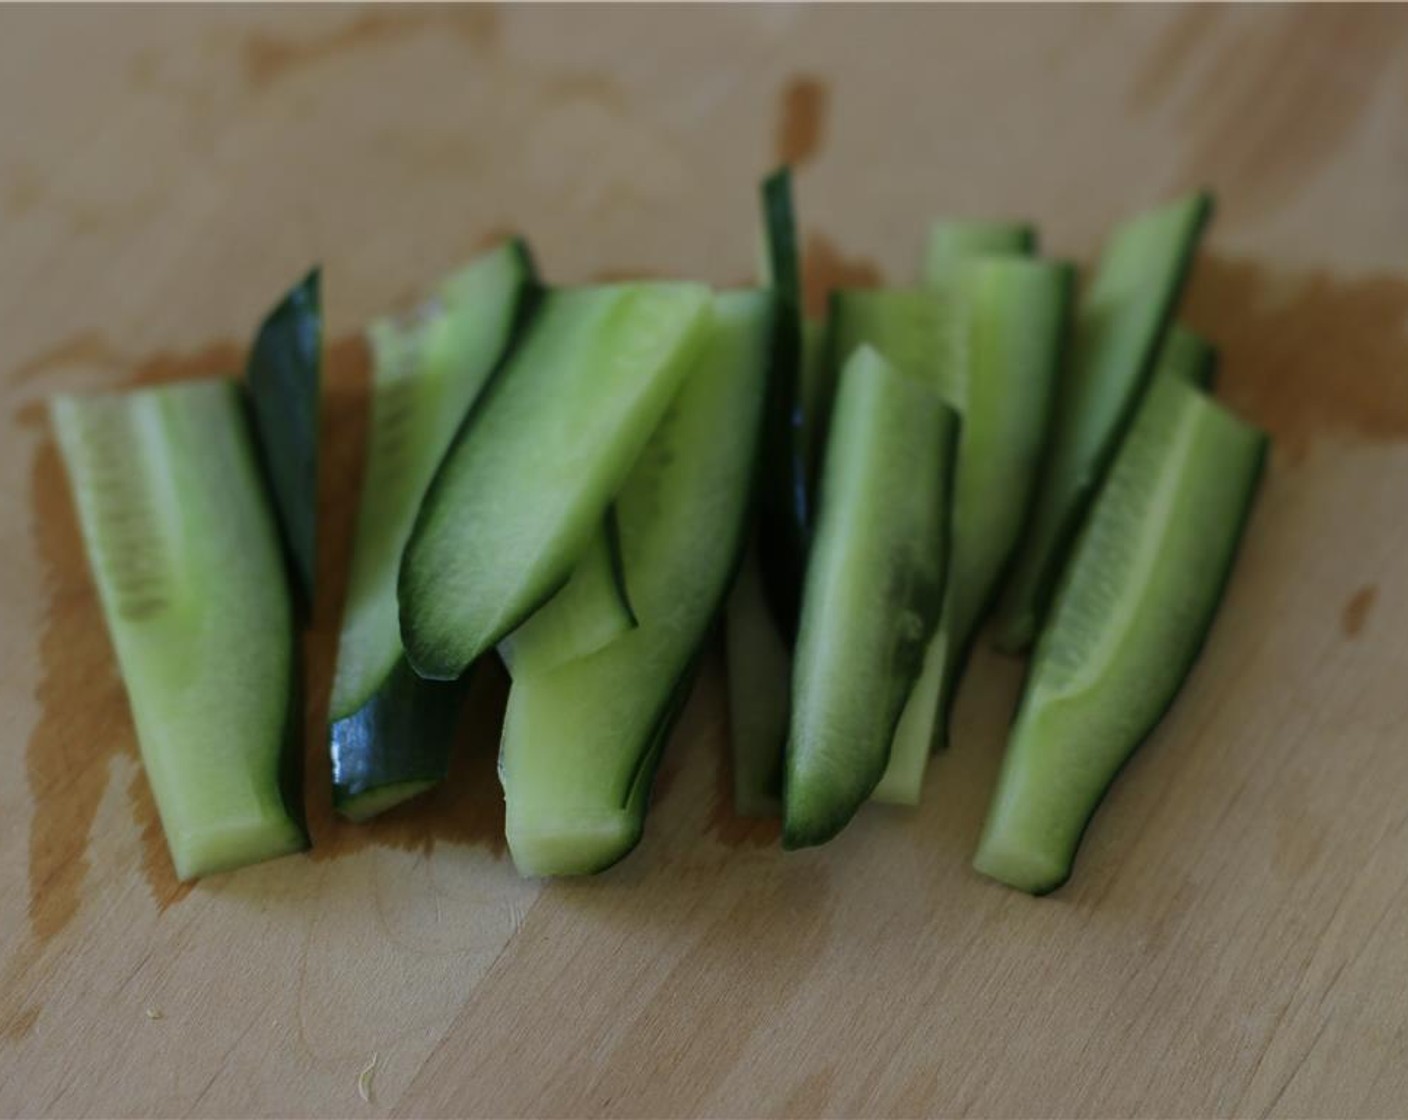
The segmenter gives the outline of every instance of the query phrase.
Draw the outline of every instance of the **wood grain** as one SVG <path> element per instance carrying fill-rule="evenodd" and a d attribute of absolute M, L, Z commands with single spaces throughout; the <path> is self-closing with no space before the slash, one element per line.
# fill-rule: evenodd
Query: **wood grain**
<path fill-rule="evenodd" d="M 1408 1114 L 1408 710 L 1403 495 L 1408 486 L 1408 10 L 1389 8 L 710 7 L 0 9 L 0 568 L 0 910 L 0 1113 L 7 1115 L 483 1115 L 487 1116 L 1166 1115 L 1394 1116 Z M 546 885 L 517 879 L 504 853 L 492 757 L 503 678 L 480 680 L 454 777 L 431 801 L 359 831 L 332 822 L 317 748 L 365 420 L 365 368 L 355 331 L 508 229 L 528 232 L 549 278 L 682 273 L 734 284 L 753 270 L 756 179 L 780 153 L 796 158 L 813 302 L 833 283 L 909 282 L 926 222 L 934 215 L 1031 216 L 1051 251 L 1089 258 L 1103 229 L 1131 210 L 1199 182 L 1218 189 L 1221 208 L 1186 314 L 1224 346 L 1223 397 L 1273 430 L 1278 449 L 1225 610 L 1183 697 L 1100 811 L 1070 887 L 1038 902 L 981 882 L 968 868 L 1022 669 L 983 652 L 963 686 L 952 749 L 934 765 L 922 810 L 868 809 L 836 845 L 783 857 L 773 827 L 735 821 L 725 798 L 722 676 L 711 660 L 667 756 L 645 840 L 631 859 L 598 880 Z M 325 263 L 331 350 L 321 600 L 309 640 L 313 853 L 178 889 L 170 874 L 41 404 L 51 392 L 231 370 L 259 312 L 313 260 Z M 358 1097 L 358 1075 L 376 1054 L 370 1104 Z"/>

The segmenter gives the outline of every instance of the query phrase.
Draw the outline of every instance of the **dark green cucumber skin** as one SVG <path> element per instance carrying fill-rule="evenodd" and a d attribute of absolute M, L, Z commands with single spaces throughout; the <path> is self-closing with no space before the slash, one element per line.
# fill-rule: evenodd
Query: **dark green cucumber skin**
<path fill-rule="evenodd" d="M 300 651 L 301 645 L 297 633 L 290 633 L 290 640 L 293 646 L 291 661 L 291 679 L 278 760 L 277 784 L 284 809 L 303 837 L 302 850 L 310 848 L 312 844 L 307 822 L 308 818 L 305 801 L 304 701 L 306 696 L 305 667 Z"/>
<path fill-rule="evenodd" d="M 1048 568 L 1036 591 L 1038 619 L 1044 621 L 1053 602 L 1066 561 L 1094 500 L 1099 491 L 1152 377 L 1162 343 L 1174 318 L 1191 269 L 1201 235 L 1213 217 L 1216 202 L 1210 192 L 1200 194 L 1199 214 L 1192 233 L 1185 241 L 1175 269 L 1175 281 L 1165 289 L 1157 318 L 1158 326 L 1147 341 L 1135 385 L 1113 429 L 1115 434 L 1093 465 L 1089 482 L 1083 495 L 1074 502 L 1056 536 Z"/>
<path fill-rule="evenodd" d="M 285 295 L 259 326 L 247 363 L 246 376 L 247 397 L 257 446 L 289 559 L 301 612 L 306 619 L 310 615 L 314 591 L 320 374 L 323 326 L 320 293 L 320 269 L 314 268 Z"/>
<path fill-rule="evenodd" d="M 1198 372 L 1198 382 L 1205 392 L 1213 393 L 1217 386 L 1221 371 L 1221 354 L 1214 346 L 1209 350 L 1205 361 Z"/>
<path fill-rule="evenodd" d="M 440 783 L 447 774 L 456 724 L 466 695 L 470 673 L 454 682 L 432 682 L 419 679 L 403 656 L 373 695 L 357 712 L 331 724 L 329 731 L 334 807 L 378 788 L 418 780 Z"/>
<path fill-rule="evenodd" d="M 761 575 L 766 599 L 788 645 L 794 640 L 799 617 L 801 588 L 810 536 L 813 500 L 799 396 L 801 349 L 801 280 L 799 251 L 789 168 L 783 167 L 763 181 L 761 192 L 767 248 L 778 307 L 774 337 L 768 400 L 765 409 L 762 476 L 759 489 L 757 526 Z"/>
<path fill-rule="evenodd" d="M 322 340 L 323 328 L 319 268 L 315 267 L 279 301 L 259 325 L 246 365 L 244 400 L 260 464 L 276 517 L 287 561 L 296 609 L 305 623 L 312 617 L 317 509 L 317 471 Z M 309 844 L 304 796 L 303 701 L 305 693 L 305 669 L 296 634 L 289 637 L 293 644 L 292 675 L 278 767 L 278 785 L 284 808 Z"/>
<path fill-rule="evenodd" d="M 1264 442 L 1248 487 L 1246 500 L 1238 524 L 1236 541 L 1203 624 L 1201 635 L 1180 669 L 1177 686 L 1172 690 L 1168 701 L 1139 736 L 1102 791 L 1091 812 L 1085 819 L 1076 843 L 1075 855 L 1063 876 L 1045 888 L 1029 892 L 1033 897 L 1046 897 L 1063 887 L 1071 878 L 1088 830 L 1111 789 L 1175 704 L 1186 680 L 1205 649 L 1216 617 L 1240 555 L 1255 502 L 1264 480 L 1269 444 Z M 1032 671 L 1030 663 L 1025 677 L 1029 679 Z M 1022 691 L 1026 690 L 1028 680 L 1024 679 Z"/>
<path fill-rule="evenodd" d="M 884 738 L 892 741 L 915 681 L 919 676 L 928 644 L 939 621 L 946 590 L 948 566 L 947 554 L 951 551 L 951 530 L 946 529 L 944 546 L 945 558 L 940 577 L 933 585 L 922 588 L 914 601 L 928 623 L 925 633 L 911 641 L 901 643 L 892 651 L 890 673 L 892 679 L 907 681 L 903 687 L 894 688 L 887 702 L 892 711 L 887 714 L 888 728 Z M 786 851 L 825 844 L 834 839 L 851 823 L 860 807 L 868 800 L 883 776 L 888 762 L 888 755 L 881 759 L 868 779 L 868 785 L 850 805 L 840 807 L 834 817 L 808 821 L 806 828 L 789 819 L 784 811 L 782 845 Z M 942 508 L 951 511 L 957 451 L 961 436 L 956 432 L 947 442 L 947 462 L 943 473 L 944 487 L 941 493 Z M 952 422 L 955 428 L 962 422 L 954 416 Z"/>

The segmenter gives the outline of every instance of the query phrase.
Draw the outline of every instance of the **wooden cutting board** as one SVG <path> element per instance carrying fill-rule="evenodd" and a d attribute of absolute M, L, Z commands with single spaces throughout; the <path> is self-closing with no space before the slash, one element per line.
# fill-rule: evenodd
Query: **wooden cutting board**
<path fill-rule="evenodd" d="M 1136 1115 L 1408 1114 L 1408 520 L 1408 8 L 770 8 L 0 10 L 0 762 L 0 1112 L 9 1115 Z M 936 764 L 922 810 L 867 810 L 834 846 L 784 857 L 772 828 L 734 820 L 724 790 L 724 692 L 711 662 L 669 752 L 643 845 L 626 863 L 593 881 L 520 882 L 505 855 L 493 757 L 503 678 L 481 677 L 454 779 L 428 802 L 362 829 L 332 823 L 317 746 L 365 427 L 365 361 L 356 331 L 506 230 L 525 230 L 552 280 L 681 273 L 733 284 L 752 274 L 757 177 L 781 156 L 797 162 L 810 284 L 912 281 L 925 223 L 935 215 L 1028 215 L 1051 250 L 1086 260 L 1114 220 L 1198 183 L 1216 187 L 1222 208 L 1194 281 L 1186 317 L 1224 346 L 1223 397 L 1276 434 L 1274 461 L 1221 617 L 1183 696 L 1096 819 L 1070 887 L 1038 902 L 980 880 L 968 868 L 1022 669 L 983 652 L 964 685 L 953 749 Z M 330 323 L 322 588 L 309 654 L 313 854 L 179 888 L 170 871 L 43 409 L 51 392 L 232 371 L 261 311 L 313 261 L 324 263 Z"/>

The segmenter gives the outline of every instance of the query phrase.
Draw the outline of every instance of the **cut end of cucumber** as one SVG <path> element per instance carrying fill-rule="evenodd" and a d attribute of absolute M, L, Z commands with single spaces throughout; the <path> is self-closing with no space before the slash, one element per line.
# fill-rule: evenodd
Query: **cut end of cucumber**
<path fill-rule="evenodd" d="M 884 775 L 871 796 L 872 800 L 882 803 L 905 806 L 916 806 L 920 803 L 924 777 L 930 753 L 927 742 L 921 750 L 901 751 L 893 749 Z"/>
<path fill-rule="evenodd" d="M 852 799 L 853 803 L 838 804 L 829 800 L 825 808 L 809 806 L 794 796 L 788 796 L 784 802 L 782 847 L 789 851 L 826 844 L 840 834 L 851 821 L 855 813 L 867 798 L 862 794 Z"/>
<path fill-rule="evenodd" d="M 906 702 L 897 725 L 886 769 L 872 796 L 873 800 L 896 805 L 914 806 L 920 803 L 928 761 L 945 733 L 948 711 L 951 630 L 942 618 L 926 651 L 922 670 Z"/>
<path fill-rule="evenodd" d="M 931 226 L 925 249 L 922 271 L 925 285 L 939 287 L 949 283 L 966 262 L 976 257 L 1030 257 L 1035 251 L 1037 237 L 1035 227 L 1028 222 L 994 221 L 938 221 Z"/>
<path fill-rule="evenodd" d="M 306 832 L 288 817 L 282 814 L 253 817 L 216 824 L 201 829 L 175 833 L 169 837 L 171 857 L 179 880 L 188 881 L 266 861 L 306 850 L 310 846 Z"/>
<path fill-rule="evenodd" d="M 334 809 L 339 816 L 353 823 L 363 823 L 433 788 L 438 784 L 436 780 L 426 779 L 401 782 L 356 793 L 345 794 L 334 788 Z"/>
<path fill-rule="evenodd" d="M 633 850 L 642 835 L 642 821 L 639 814 L 623 810 L 612 812 L 558 818 L 551 829 L 530 827 L 518 822 L 510 811 L 506 826 L 507 841 L 515 866 L 522 876 L 534 878 L 585 875 L 598 873 L 613 866 Z"/>
<path fill-rule="evenodd" d="M 403 609 L 400 616 L 400 635 L 406 659 L 418 677 L 426 681 L 449 682 L 458 680 L 472 662 L 447 645 L 423 637 L 414 623 Z M 472 656 L 478 656 L 477 650 Z"/>
<path fill-rule="evenodd" d="M 464 694 L 464 684 L 430 683 L 417 677 L 404 661 L 397 662 L 373 696 L 357 711 L 330 724 L 328 738 L 334 808 L 350 820 L 365 820 L 441 782 L 447 771 L 456 722 Z"/>
<path fill-rule="evenodd" d="M 1050 851 L 1024 844 L 1020 838 L 998 833 L 985 835 L 973 863 L 974 870 L 1006 885 L 1036 896 L 1047 895 L 1060 887 L 1069 879 L 1071 864 L 1053 858 Z"/>

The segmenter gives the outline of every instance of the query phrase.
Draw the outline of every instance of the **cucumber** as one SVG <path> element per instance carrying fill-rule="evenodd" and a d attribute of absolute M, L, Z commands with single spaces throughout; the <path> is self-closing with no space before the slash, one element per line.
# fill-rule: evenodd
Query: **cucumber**
<path fill-rule="evenodd" d="M 959 424 L 956 414 L 931 387 L 896 370 L 873 348 L 864 344 L 847 362 L 841 374 L 823 470 L 818 523 L 808 567 L 795 659 L 790 730 L 786 754 L 783 843 L 790 848 L 819 844 L 837 835 L 873 790 L 885 770 L 897 720 L 916 679 L 943 601 L 948 551 L 949 502 Z"/>
<path fill-rule="evenodd" d="M 830 338 L 826 323 L 803 320 L 797 398 L 801 419 L 801 440 L 807 492 L 814 496 L 825 443 L 824 418 L 828 413 L 834 392 L 836 371 L 830 365 Z"/>
<path fill-rule="evenodd" d="M 775 817 L 780 814 L 783 757 L 787 732 L 792 665 L 790 645 L 769 606 L 763 586 L 756 539 L 746 550 L 726 608 L 725 636 L 734 809 L 739 816 L 751 818 Z M 822 324 L 804 321 L 800 392 L 804 417 L 809 418 L 803 429 L 808 464 L 821 457 L 815 406 L 825 365 L 826 331 Z"/>
<path fill-rule="evenodd" d="M 541 672 L 515 672 L 509 695 L 500 760 L 509 847 L 518 868 L 524 875 L 566 875 L 601 871 L 626 855 L 639 840 L 655 767 L 677 713 L 692 684 L 694 667 L 734 572 L 743 541 L 766 395 L 774 304 L 767 292 L 734 292 L 715 297 L 703 351 L 617 499 L 622 557 L 639 626 L 594 654 Z"/>
<path fill-rule="evenodd" d="M 1210 391 L 1215 386 L 1218 364 L 1217 351 L 1203 338 L 1182 325 L 1175 324 L 1170 329 L 1160 352 L 1155 371 L 1155 377 L 1181 377 L 1197 387 Z"/>
<path fill-rule="evenodd" d="M 1020 652 L 1030 645 L 1041 625 L 1067 554 L 1093 497 L 1147 385 L 1170 320 L 1179 301 L 1196 245 L 1212 212 L 1212 197 L 1200 192 L 1141 215 L 1117 229 L 1104 249 L 1094 280 L 1078 304 L 1073 355 L 1058 401 L 1050 447 L 1043 467 L 1031 517 L 998 612 L 997 645 L 1006 652 Z"/>
<path fill-rule="evenodd" d="M 595 652 L 638 625 L 626 589 L 619 551 L 619 532 L 614 507 L 609 509 L 601 530 L 592 539 L 565 586 L 537 612 L 499 643 L 499 652 L 511 674 L 517 672 L 537 672 Z"/>
<path fill-rule="evenodd" d="M 314 269 L 287 293 L 259 326 L 247 363 L 246 384 L 257 442 L 299 595 L 299 605 L 305 616 L 311 615 L 314 589 L 317 488 L 317 462 L 322 326 L 319 270 Z"/>
<path fill-rule="evenodd" d="M 886 773 L 873 795 L 880 801 L 917 805 L 928 760 L 934 744 L 946 734 L 953 693 L 979 625 L 1020 535 L 1047 435 L 1067 326 L 1073 275 L 1069 265 L 1011 256 L 976 258 L 953 272 L 946 289 L 962 310 L 963 387 L 957 404 L 963 417 L 954 492 L 953 545 L 944 610 L 925 657 L 924 668 L 900 720 Z"/>
<path fill-rule="evenodd" d="M 438 785 L 447 773 L 453 740 L 469 677 L 453 682 L 430 682 L 418 677 L 404 658 L 398 658 L 372 695 L 354 713 L 332 723 L 329 731 L 334 810 L 343 818 L 360 824 Z"/>
<path fill-rule="evenodd" d="M 202 381 L 118 394 L 55 398 L 51 414 L 79 515 L 82 535 L 132 708 L 142 755 L 177 874 L 183 881 L 293 852 L 307 847 L 297 780 L 300 758 L 292 596 L 275 512 L 266 492 L 239 388 L 233 381 Z"/>
<path fill-rule="evenodd" d="M 778 627 L 789 646 L 795 633 L 813 513 L 813 475 L 804 409 L 801 366 L 803 341 L 801 264 L 789 167 L 783 167 L 764 180 L 761 188 L 766 278 L 777 300 L 770 385 L 757 508 L 757 547 L 764 590 Z"/>
<path fill-rule="evenodd" d="M 402 639 L 409 660 L 421 677 L 453 680 L 564 585 L 610 503 L 678 389 L 707 332 L 710 294 L 703 285 L 659 282 L 557 290 L 547 293 L 518 347 L 457 436 L 424 499 L 401 564 L 398 587 Z"/>
<path fill-rule="evenodd" d="M 896 370 L 919 381 L 939 395 L 951 408 L 960 409 L 967 388 L 967 325 L 960 302 L 944 294 L 924 289 L 888 290 L 844 290 L 833 293 L 831 300 L 830 362 L 834 371 L 842 371 L 860 346 L 870 345 Z"/>
<path fill-rule="evenodd" d="M 792 663 L 791 652 L 766 601 L 755 542 L 746 552 L 726 607 L 725 652 L 728 688 L 730 748 L 734 813 L 741 817 L 762 818 L 778 816 L 781 808 L 782 766 L 787 730 Z"/>
<path fill-rule="evenodd" d="M 433 298 L 410 317 L 377 319 L 367 330 L 374 363 L 369 446 L 329 713 L 329 743 L 335 809 L 348 819 L 363 820 L 437 784 L 444 777 L 463 688 L 441 682 L 421 682 L 404 661 L 397 618 L 396 581 L 401 556 L 423 496 L 460 423 L 504 357 L 533 297 L 533 267 L 525 244 L 513 240 L 481 256 L 442 282 Z"/>
<path fill-rule="evenodd" d="M 1083 530 L 1038 646 L 975 862 L 978 871 L 1024 891 L 1046 894 L 1066 881 L 1086 825 L 1119 770 L 1168 709 L 1204 643 L 1231 569 L 1265 459 L 1266 435 L 1224 411 L 1186 378 L 1160 377 L 1153 382 Z"/>
<path fill-rule="evenodd" d="M 938 221 L 931 226 L 925 248 L 922 269 L 923 282 L 927 287 L 940 288 L 949 283 L 968 261 L 976 257 L 1001 256 L 1031 257 L 1035 252 L 1037 239 L 1035 227 L 1026 223 L 983 221 Z"/>

